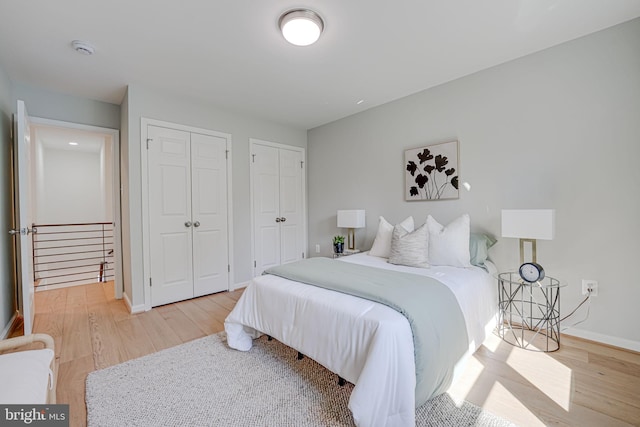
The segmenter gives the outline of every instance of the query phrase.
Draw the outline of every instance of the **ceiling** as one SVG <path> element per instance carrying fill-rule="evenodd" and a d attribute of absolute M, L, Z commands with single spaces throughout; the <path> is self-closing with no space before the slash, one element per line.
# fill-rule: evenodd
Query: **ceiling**
<path fill-rule="evenodd" d="M 45 149 L 78 152 L 100 153 L 109 136 L 99 133 L 86 131 L 82 130 L 43 125 L 33 126 L 32 124 L 32 128 L 35 132 L 36 141 Z M 70 145 L 69 142 L 76 142 L 78 145 Z"/>
<path fill-rule="evenodd" d="M 397 0 L 393 1 L 337 0 L 188 0 L 182 1 L 126 0 L 90 1 L 68 0 L 1 1 L 0 6 L 0 65 L 12 81 L 67 94 L 120 104 L 128 83 L 203 101 L 228 110 L 304 129 L 308 129 L 472 73 L 640 16 L 640 0 Z M 301 48 L 287 43 L 278 31 L 277 20 L 284 11 L 301 6 L 313 8 L 325 19 L 325 30 L 318 43 Z M 72 49 L 71 40 L 86 40 L 96 47 L 96 54 L 84 57 Z"/>

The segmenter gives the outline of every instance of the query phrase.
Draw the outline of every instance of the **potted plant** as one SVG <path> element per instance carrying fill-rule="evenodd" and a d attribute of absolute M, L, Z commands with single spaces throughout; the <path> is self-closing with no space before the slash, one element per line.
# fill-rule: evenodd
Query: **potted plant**
<path fill-rule="evenodd" d="M 334 251 L 335 253 L 339 254 L 343 253 L 344 249 L 344 236 L 338 235 L 333 237 Z"/>

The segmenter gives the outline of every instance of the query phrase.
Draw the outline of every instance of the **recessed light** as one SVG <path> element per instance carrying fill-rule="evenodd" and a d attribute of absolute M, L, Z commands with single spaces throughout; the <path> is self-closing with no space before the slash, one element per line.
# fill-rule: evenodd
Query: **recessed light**
<path fill-rule="evenodd" d="M 70 144 L 68 145 L 77 146 L 78 144 L 79 143 L 72 141 L 68 143 Z"/>

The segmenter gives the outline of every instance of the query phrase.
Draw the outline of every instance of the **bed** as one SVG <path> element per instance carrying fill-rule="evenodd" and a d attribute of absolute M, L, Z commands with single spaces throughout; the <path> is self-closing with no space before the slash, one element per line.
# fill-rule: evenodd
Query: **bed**
<path fill-rule="evenodd" d="M 415 425 L 416 389 L 416 373 L 412 330 L 407 319 L 397 311 L 385 305 L 358 297 L 267 274 L 252 280 L 224 323 L 229 347 L 243 351 L 251 350 L 253 339 L 266 334 L 299 351 L 355 385 L 348 404 L 357 426 L 400 426 Z M 334 262 L 354 263 L 381 269 L 409 273 L 436 278 L 453 292 L 462 312 L 467 331 L 468 347 L 463 356 L 449 362 L 458 373 L 466 359 L 477 349 L 494 326 L 496 309 L 495 265 L 486 260 L 484 268 L 476 267 L 463 268 L 444 266 L 420 268 L 389 264 L 386 259 L 362 253 L 342 258 Z"/>

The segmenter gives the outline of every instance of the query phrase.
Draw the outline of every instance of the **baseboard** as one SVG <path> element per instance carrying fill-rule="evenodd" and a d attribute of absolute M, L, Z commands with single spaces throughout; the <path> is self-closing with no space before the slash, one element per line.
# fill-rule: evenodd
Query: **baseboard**
<path fill-rule="evenodd" d="M 136 306 L 133 306 L 127 294 L 123 292 L 123 299 L 130 313 L 133 314 L 141 313 L 146 311 L 145 305 L 141 304 Z M 234 291 L 247 286 L 251 282 L 247 281 L 235 284 L 234 284 L 232 289 L 229 289 L 229 291 Z"/>
<path fill-rule="evenodd" d="M 18 314 L 16 311 L 8 323 L 2 331 L 0 335 L 0 340 L 3 340 L 7 338 L 12 331 L 15 324 L 18 318 Z"/>
<path fill-rule="evenodd" d="M 249 285 L 250 281 L 246 281 L 246 282 L 237 283 L 233 285 L 231 289 L 228 290 L 230 291 L 234 291 L 243 288 L 247 287 Z"/>
<path fill-rule="evenodd" d="M 123 292 L 123 298 L 126 305 L 130 313 L 133 314 L 141 313 L 146 311 L 145 308 L 144 304 L 133 306 L 127 294 Z"/>
<path fill-rule="evenodd" d="M 612 346 L 636 352 L 640 352 L 640 342 L 598 333 L 574 328 L 569 328 L 562 332 L 564 334 Z"/>

